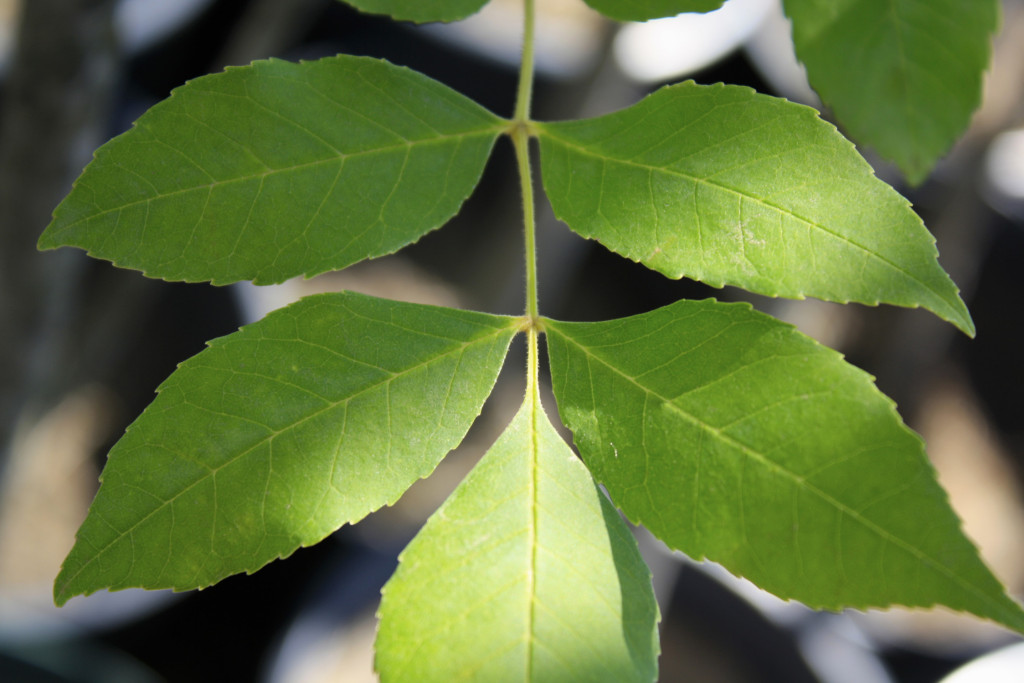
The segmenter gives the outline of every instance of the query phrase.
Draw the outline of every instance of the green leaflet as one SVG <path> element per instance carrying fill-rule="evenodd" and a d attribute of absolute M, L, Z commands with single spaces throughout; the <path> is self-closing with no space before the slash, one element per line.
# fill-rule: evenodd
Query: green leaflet
<path fill-rule="evenodd" d="M 491 390 L 518 322 L 511 318 L 383 300 L 349 293 L 313 296 L 208 344 L 209 348 L 184 363 L 159 387 L 159 395 L 112 449 L 102 476 L 102 485 L 54 586 L 58 606 L 76 594 L 131 587 L 188 589 L 208 586 L 233 573 L 252 572 L 270 561 L 318 541 L 342 525 L 396 500 L 412 483 L 430 473 L 443 456 L 461 441 Z"/>
<path fill-rule="evenodd" d="M 990 58 L 990 42 L 999 22 L 999 0 L 785 0 L 785 10 L 792 20 L 796 54 L 806 66 L 810 82 L 852 137 L 875 148 L 885 157 L 896 162 L 911 182 L 919 183 L 965 129 L 980 101 L 983 75 Z"/>
<path fill-rule="evenodd" d="M 585 0 L 586 4 L 601 13 L 611 18 L 621 21 L 643 21 L 690 12 L 707 12 L 715 10 L 722 6 L 725 0 Z"/>
<path fill-rule="evenodd" d="M 572 429 L 582 457 L 622 511 L 670 545 L 697 559 L 707 557 L 785 599 L 796 599 L 817 608 L 949 605 L 1024 632 L 1024 613 L 983 565 L 937 483 L 919 438 L 902 424 L 891 401 L 875 389 L 871 377 L 791 327 L 744 305 L 709 302 L 682 301 L 643 315 L 600 323 L 544 322 L 551 361 L 553 387 L 563 421 Z"/>
<path fill-rule="evenodd" d="M 399 568 L 384 588 L 376 648 L 376 667 L 384 681 L 595 682 L 654 681 L 657 673 L 658 611 L 647 570 L 632 535 L 579 460 L 554 431 L 533 389 L 512 423 L 487 454 L 402 553 Z"/>
<path fill-rule="evenodd" d="M 475 186 L 503 121 L 458 93 L 415 72 L 374 59 L 340 56 L 297 64 L 272 60 L 195 79 L 143 115 L 132 129 L 100 148 L 38 242 L 42 250 L 64 245 L 82 247 L 92 255 L 161 279 L 226 283 L 248 279 L 260 284 L 278 282 L 300 274 L 309 276 L 396 251 L 449 220 Z"/>
<path fill-rule="evenodd" d="M 883 303 L 926 308 L 973 336 L 974 326 L 954 284 L 937 263 L 934 241 L 906 200 L 873 175 L 870 167 L 832 126 L 822 121 L 812 109 L 735 86 L 702 86 L 690 82 L 661 89 L 630 108 L 595 119 L 538 125 L 544 186 L 557 216 L 575 231 L 672 278 L 686 276 L 714 286 L 735 285 L 763 295 L 799 298 L 809 296 L 837 302 Z"/>
<path fill-rule="evenodd" d="M 366 12 L 388 15 L 397 20 L 413 21 L 418 23 L 442 21 L 449 22 L 463 19 L 479 11 L 490 0 L 343 0 L 348 4 Z"/>

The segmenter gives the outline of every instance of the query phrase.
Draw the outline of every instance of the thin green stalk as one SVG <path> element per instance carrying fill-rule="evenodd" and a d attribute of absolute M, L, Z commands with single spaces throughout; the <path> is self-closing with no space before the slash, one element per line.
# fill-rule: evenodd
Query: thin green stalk
<path fill-rule="evenodd" d="M 535 0 L 524 0 L 524 27 L 523 44 L 516 106 L 513 121 L 521 126 L 529 122 L 530 111 L 534 73 L 534 44 Z"/>
<path fill-rule="evenodd" d="M 529 136 L 524 128 L 517 128 L 512 136 L 518 162 L 522 188 L 526 274 L 526 314 L 530 321 L 531 327 L 535 326 L 539 314 L 537 290 L 537 274 L 534 203 L 532 180 L 532 172 L 529 156 Z"/>
<path fill-rule="evenodd" d="M 536 502 L 538 469 L 537 462 L 537 416 L 539 411 L 538 370 L 538 330 L 539 308 L 538 304 L 535 227 L 535 211 L 529 145 L 531 123 L 530 110 L 534 72 L 534 36 L 535 0 L 524 0 L 524 24 L 523 47 L 517 99 L 511 135 L 517 159 L 522 191 L 526 277 L 526 305 L 528 349 L 526 401 L 530 402 L 533 440 L 531 449 L 533 461 L 530 493 L 533 518 L 530 528 L 531 559 L 528 580 L 530 587 L 529 594 L 527 644 L 527 666 L 528 678 L 532 679 L 533 641 L 535 610 L 536 550 L 537 506 Z"/>
<path fill-rule="evenodd" d="M 516 154 L 521 182 L 524 223 L 526 279 L 526 314 L 530 321 L 531 328 L 535 328 L 539 314 L 537 287 L 536 249 L 535 230 L 535 210 L 532 179 L 532 170 L 529 157 L 530 117 L 530 109 L 534 72 L 534 36 L 535 4 L 534 0 L 524 0 L 524 26 L 523 47 L 515 116 L 511 133 Z"/>

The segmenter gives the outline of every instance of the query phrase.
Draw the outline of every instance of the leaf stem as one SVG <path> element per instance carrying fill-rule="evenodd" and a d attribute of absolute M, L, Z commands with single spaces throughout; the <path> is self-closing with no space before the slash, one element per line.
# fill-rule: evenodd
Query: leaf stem
<path fill-rule="evenodd" d="M 534 48 L 535 0 L 524 0 L 524 20 L 523 43 L 516 105 L 514 115 L 514 122 L 521 126 L 528 123 L 530 114 L 534 73 Z"/>
<path fill-rule="evenodd" d="M 529 679 L 533 679 L 533 637 L 535 629 L 535 606 L 537 547 L 536 533 L 537 529 L 538 426 L 536 422 L 542 410 L 539 404 L 538 331 L 539 313 L 537 279 L 535 226 L 535 208 L 529 146 L 531 128 L 530 113 L 534 72 L 534 46 L 535 0 L 524 0 L 524 19 L 523 46 L 517 98 L 511 134 L 517 160 L 522 190 L 526 279 L 526 307 L 528 348 L 526 401 L 530 402 L 531 440 L 532 461 L 530 490 L 532 517 L 530 528 L 531 557 L 528 580 L 530 585 L 529 592 L 527 644 L 527 670 Z"/>
<path fill-rule="evenodd" d="M 529 319 L 531 329 L 535 328 L 539 314 L 537 290 L 537 276 L 534 202 L 532 180 L 532 171 L 529 158 L 529 137 L 524 128 L 517 128 L 512 136 L 518 162 L 522 188 L 526 276 L 526 315 Z"/>
<path fill-rule="evenodd" d="M 539 314 L 537 287 L 536 245 L 535 234 L 535 209 L 532 179 L 532 170 L 529 154 L 529 142 L 531 125 L 530 110 L 534 72 L 534 42 L 535 0 L 524 0 L 524 28 L 522 57 L 515 115 L 511 129 L 511 136 L 515 149 L 521 181 L 524 225 L 526 278 L 526 314 L 530 321 L 530 328 L 535 330 Z"/>

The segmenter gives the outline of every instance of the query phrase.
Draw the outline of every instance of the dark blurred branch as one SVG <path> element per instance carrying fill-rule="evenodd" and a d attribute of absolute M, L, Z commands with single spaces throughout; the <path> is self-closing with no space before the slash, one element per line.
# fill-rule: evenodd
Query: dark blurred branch
<path fill-rule="evenodd" d="M 62 334 L 74 309 L 81 259 L 80 252 L 37 253 L 35 243 L 54 209 L 101 139 L 117 63 L 112 23 L 113 0 L 26 0 L 22 5 L 16 36 L 16 46 L 4 86 L 0 122 L 0 379 L 0 473 L 6 464 L 17 425 L 59 390 L 65 367 L 67 336 Z"/>

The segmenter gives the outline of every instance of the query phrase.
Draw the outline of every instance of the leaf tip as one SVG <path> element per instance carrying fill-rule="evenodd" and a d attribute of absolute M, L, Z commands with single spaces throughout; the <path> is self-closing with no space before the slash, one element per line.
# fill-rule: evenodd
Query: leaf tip
<path fill-rule="evenodd" d="M 52 229 L 53 223 L 50 224 L 39 237 L 36 244 L 37 250 L 42 251 L 48 251 L 53 250 L 61 246 L 54 238 Z"/>
<path fill-rule="evenodd" d="M 953 325 L 971 339 L 974 339 L 976 335 L 976 328 L 967 306 L 959 296 L 959 292 L 956 292 L 955 299 L 952 306 L 952 310 L 947 314 L 940 314 L 935 311 L 940 317 Z"/>
<path fill-rule="evenodd" d="M 63 567 L 54 581 L 53 592 L 53 598 L 54 604 L 58 607 L 63 607 L 71 598 L 84 593 L 80 591 L 77 591 L 72 588 L 70 579 L 66 578 L 66 568 Z"/>
<path fill-rule="evenodd" d="M 54 583 L 53 600 L 56 607 L 63 607 L 72 596 L 66 594 L 63 589 L 57 582 Z"/>
<path fill-rule="evenodd" d="M 971 339 L 976 338 L 976 327 L 968 314 L 961 322 L 954 322 L 955 326 Z"/>
<path fill-rule="evenodd" d="M 900 162 L 896 162 L 910 187 L 916 188 L 920 187 L 929 176 L 936 162 L 917 161 L 908 161 Z"/>

